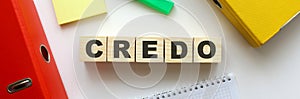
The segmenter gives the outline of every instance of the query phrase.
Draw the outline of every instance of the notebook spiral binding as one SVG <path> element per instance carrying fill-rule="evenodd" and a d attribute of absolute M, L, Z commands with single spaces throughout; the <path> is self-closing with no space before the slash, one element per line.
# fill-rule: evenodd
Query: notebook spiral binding
<path fill-rule="evenodd" d="M 203 89 L 208 88 L 214 86 L 216 86 L 227 83 L 227 82 L 231 82 L 233 78 L 234 77 L 230 75 L 232 74 L 227 74 L 212 80 L 201 81 L 191 85 L 188 87 L 184 87 L 177 89 L 179 88 L 172 90 L 166 91 L 154 94 L 151 96 L 141 97 L 137 99 L 162 99 L 176 97 L 176 95 L 178 95 L 192 92 L 194 91 Z"/>

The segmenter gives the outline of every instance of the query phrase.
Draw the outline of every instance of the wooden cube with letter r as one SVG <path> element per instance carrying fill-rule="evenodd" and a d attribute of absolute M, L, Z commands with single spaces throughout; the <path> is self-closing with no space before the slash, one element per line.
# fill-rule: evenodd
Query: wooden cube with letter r
<path fill-rule="evenodd" d="M 108 43 L 107 58 L 108 62 L 135 62 L 135 37 L 108 37 Z"/>

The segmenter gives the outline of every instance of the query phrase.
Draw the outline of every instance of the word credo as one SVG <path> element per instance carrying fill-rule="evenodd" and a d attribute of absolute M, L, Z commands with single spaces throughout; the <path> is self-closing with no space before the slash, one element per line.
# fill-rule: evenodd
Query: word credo
<path fill-rule="evenodd" d="M 188 38 L 174 38 L 152 37 L 108 37 L 102 36 L 92 37 L 84 36 L 80 38 L 80 60 L 86 62 L 140 62 L 144 63 L 155 62 L 178 63 L 217 63 L 221 62 L 221 39 L 219 38 L 200 37 Z"/>

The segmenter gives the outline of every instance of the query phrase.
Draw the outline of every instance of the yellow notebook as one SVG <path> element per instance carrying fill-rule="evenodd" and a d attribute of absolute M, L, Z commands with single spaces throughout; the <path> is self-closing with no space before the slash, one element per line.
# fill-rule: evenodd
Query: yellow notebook
<path fill-rule="evenodd" d="M 213 0 L 220 8 L 223 13 L 248 41 L 253 47 L 259 47 L 263 45 L 264 44 L 278 32 L 279 32 L 281 28 L 285 26 L 289 21 L 299 14 L 300 10 L 300 0 Z"/>
<path fill-rule="evenodd" d="M 101 14 L 106 12 L 105 0 L 52 0 L 53 4 L 56 14 L 57 20 L 59 24 L 63 24 L 79 20 L 85 18 Z"/>

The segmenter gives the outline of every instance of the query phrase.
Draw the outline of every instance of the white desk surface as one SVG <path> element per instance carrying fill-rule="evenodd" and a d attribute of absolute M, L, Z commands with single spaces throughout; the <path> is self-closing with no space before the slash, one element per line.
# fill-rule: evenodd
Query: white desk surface
<path fill-rule="evenodd" d="M 300 17 L 298 16 L 292 21 L 279 33 L 261 48 L 252 48 L 240 34 L 220 12 L 214 9 L 221 23 L 225 36 L 229 55 L 230 66 L 228 66 L 226 71 L 235 73 L 239 84 L 240 95 L 241 99 L 299 99 L 300 97 L 300 77 L 300 31 Z M 73 65 L 73 46 L 74 36 L 76 29 L 76 22 L 61 27 L 57 24 L 51 0 L 36 0 L 37 8 L 46 34 L 56 61 L 60 73 L 68 95 L 70 99 L 80 99 L 84 98 L 77 83 Z M 110 4 L 108 5 L 117 6 L 114 4 Z M 119 0 L 120 2 L 125 0 Z"/>

